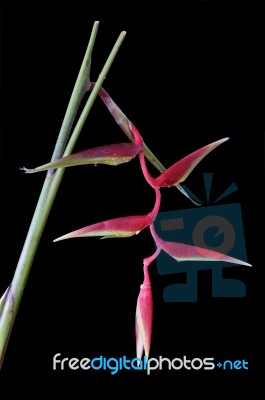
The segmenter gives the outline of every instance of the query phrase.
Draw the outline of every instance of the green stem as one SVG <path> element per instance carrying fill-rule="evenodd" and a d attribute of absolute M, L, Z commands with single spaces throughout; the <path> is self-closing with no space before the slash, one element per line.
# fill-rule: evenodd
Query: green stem
<path fill-rule="evenodd" d="M 51 160 L 52 161 L 61 157 L 65 149 L 72 127 L 75 118 L 81 102 L 85 94 L 89 90 L 90 84 L 90 76 L 91 60 L 91 56 L 95 41 L 98 29 L 99 22 L 95 20 L 92 30 L 90 38 L 84 58 L 74 87 L 68 105 L 62 124 Z"/>
<path fill-rule="evenodd" d="M 119 36 L 106 62 L 99 76 L 97 81 L 94 86 L 89 98 L 82 112 L 73 132 L 70 139 L 66 149 L 63 156 L 68 156 L 72 151 L 79 135 L 92 106 L 103 83 L 110 68 L 119 49 L 126 34 L 124 30 Z"/>
<path fill-rule="evenodd" d="M 1 368 L 9 339 L 16 316 L 36 251 L 52 206 L 65 169 L 60 169 L 55 173 L 48 172 L 32 220 L 25 242 L 10 288 L 9 292 L 12 303 L 12 310 L 9 302 L 6 301 L 0 321 L 0 366 Z M 64 155 L 68 155 L 74 146 L 95 99 L 98 91 L 106 76 L 125 36 L 125 32 L 122 32 L 116 42 L 106 62 L 94 88 L 78 121 Z M 68 115 L 64 119 L 66 132 L 69 123 L 73 122 L 74 116 L 71 117 L 72 107 L 80 106 L 80 99 L 77 95 L 78 91 L 80 96 L 84 93 L 81 83 L 82 80 L 87 82 L 84 76 L 87 72 L 86 68 L 81 69 L 74 89 L 76 93 L 72 95 L 67 111 Z M 64 151 L 66 133 L 60 133 L 55 148 L 53 156 L 57 155 L 61 156 L 60 151 Z M 94 44 L 98 23 L 95 23 L 90 39 L 91 46 L 90 55 Z M 10 313 L 12 313 L 12 317 L 10 322 Z M 89 67 L 90 63 L 85 63 Z"/>
<path fill-rule="evenodd" d="M 46 223 L 50 209 L 47 199 L 51 183 L 54 180 L 52 171 L 48 171 L 39 198 L 26 238 L 17 266 L 9 291 L 10 296 L 7 298 L 11 301 L 5 301 L 5 303 L 0 320 L 0 368 L 1 368 L 13 326 L 27 280 L 36 251 Z M 93 49 L 98 28 L 98 21 L 96 21 L 93 26 L 90 38 L 84 58 L 71 96 L 69 102 L 56 143 L 52 157 L 52 161 L 62 156 L 75 118 L 81 101 L 83 97 L 90 85 L 89 78 L 91 53 Z"/>

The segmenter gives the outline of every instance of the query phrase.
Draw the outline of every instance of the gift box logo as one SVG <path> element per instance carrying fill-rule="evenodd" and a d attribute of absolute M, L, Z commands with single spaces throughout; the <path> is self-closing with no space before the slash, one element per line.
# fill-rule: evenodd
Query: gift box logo
<path fill-rule="evenodd" d="M 155 228 L 159 236 L 163 239 L 169 241 L 177 241 L 202 247 L 217 251 L 242 260 L 247 261 L 247 257 L 246 250 L 243 225 L 241 207 L 239 203 L 224 204 L 220 205 L 216 203 L 238 189 L 235 183 L 231 184 L 218 198 L 214 200 L 213 204 L 209 206 L 211 189 L 213 173 L 205 173 L 204 177 L 207 205 L 195 208 L 163 212 L 159 212 L 155 221 Z M 164 252 L 161 252 L 156 261 L 159 275 L 167 275 L 185 273 L 186 277 L 186 283 L 177 283 L 169 285 L 164 289 L 163 296 L 165 302 L 197 302 L 198 298 L 198 271 L 207 270 L 211 269 L 212 275 L 212 297 L 245 297 L 246 293 L 246 287 L 244 283 L 236 279 L 223 279 L 223 268 L 235 267 L 235 264 L 231 264 L 226 262 L 203 262 L 193 261 L 177 262 Z M 201 200 L 185 187 L 185 189 L 193 199 L 202 204 Z"/>

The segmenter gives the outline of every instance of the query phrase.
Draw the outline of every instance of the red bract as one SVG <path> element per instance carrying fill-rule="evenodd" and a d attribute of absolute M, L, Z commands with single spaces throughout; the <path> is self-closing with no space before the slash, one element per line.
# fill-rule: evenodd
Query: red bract
<path fill-rule="evenodd" d="M 106 145 L 89 149 L 75 153 L 65 157 L 58 159 L 53 162 L 43 165 L 33 169 L 21 168 L 27 173 L 33 173 L 47 170 L 52 169 L 63 168 L 73 166 L 89 164 L 98 164 L 117 165 L 128 162 L 136 156 L 142 150 L 142 146 L 132 143 L 120 143 L 118 144 L 114 144 Z"/>
<path fill-rule="evenodd" d="M 154 228 L 153 224 L 150 225 L 150 230 L 158 249 L 160 249 L 164 251 L 176 260 L 179 261 L 220 261 L 229 262 L 241 265 L 250 266 L 252 265 L 236 258 L 208 249 L 197 246 L 187 244 L 178 242 L 163 241 L 157 234 Z"/>
<path fill-rule="evenodd" d="M 93 224 L 83 228 L 74 231 L 58 238 L 54 240 L 54 242 L 66 239 L 81 237 L 90 237 L 99 236 L 103 238 L 116 238 L 129 237 L 139 233 L 140 231 L 149 226 L 152 221 L 150 215 L 145 215 L 141 216 L 130 216 L 117 218 L 108 220 Z"/>
<path fill-rule="evenodd" d="M 216 141 L 201 148 L 188 155 L 174 164 L 166 170 L 159 176 L 155 179 L 157 187 L 169 187 L 180 183 L 184 181 L 201 160 L 214 149 L 229 139 L 230 138 L 226 138 Z"/>
<path fill-rule="evenodd" d="M 241 265 L 250 266 L 251 265 L 243 261 L 233 257 L 208 249 L 183 243 L 163 241 L 160 244 L 160 248 L 163 250 L 176 260 L 179 261 L 221 261 L 228 262 Z"/>

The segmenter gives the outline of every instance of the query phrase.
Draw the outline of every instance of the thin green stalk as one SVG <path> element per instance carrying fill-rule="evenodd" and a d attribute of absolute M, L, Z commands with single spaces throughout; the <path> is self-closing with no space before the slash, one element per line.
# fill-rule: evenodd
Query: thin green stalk
<path fill-rule="evenodd" d="M 50 170 L 46 176 L 39 198 L 26 238 L 8 294 L 5 299 L 0 320 L 0 368 L 1 368 L 15 319 L 26 284 L 33 260 L 50 211 L 44 211 L 51 183 L 54 180 L 53 175 Z M 52 160 L 62 156 L 75 118 L 81 101 L 84 95 L 89 88 L 90 63 L 92 50 L 93 50 L 98 28 L 98 21 L 96 21 L 93 26 L 86 52 L 71 96 L 69 102 L 56 143 L 52 157 Z"/>
<path fill-rule="evenodd" d="M 68 105 L 62 124 L 54 150 L 52 157 L 52 161 L 61 157 L 65 149 L 72 127 L 75 118 L 81 102 L 85 94 L 89 90 L 90 84 L 90 76 L 91 60 L 91 56 L 95 41 L 98 29 L 99 22 L 95 20 L 92 30 L 90 38 L 84 58 L 74 87 Z"/>
<path fill-rule="evenodd" d="M 80 133 L 83 126 L 92 106 L 103 83 L 111 66 L 118 51 L 127 32 L 123 31 L 119 36 L 105 64 L 98 78 L 87 102 L 82 112 L 73 132 L 70 139 L 66 149 L 63 156 L 68 156 L 72 151 Z"/>
<path fill-rule="evenodd" d="M 0 368 L 2 365 L 9 339 L 26 283 L 38 245 L 63 175 L 64 170 L 60 169 L 55 173 L 48 173 L 45 180 L 40 196 L 26 239 L 8 294 L 0 321 Z M 125 36 L 125 32 L 122 32 L 116 42 L 104 66 L 96 84 L 78 121 L 73 133 L 73 137 L 70 141 L 64 154 L 70 154 L 72 148 L 73 148 L 96 97 L 97 93 L 107 74 Z M 63 151 L 66 142 L 65 138 L 67 134 L 68 126 L 74 118 L 71 114 L 72 108 L 76 105 L 80 106 L 80 97 L 74 95 L 71 98 L 73 103 L 67 108 L 68 116 L 64 119 L 65 123 L 64 133 L 59 134 L 57 144 L 55 147 L 54 154 L 62 155 L 59 151 Z M 81 81 L 85 82 L 84 74 L 87 74 L 87 70 L 81 67 L 81 71 L 78 76 L 79 83 L 75 85 L 76 95 L 79 89 L 79 96 L 84 93 L 82 89 Z M 90 53 L 91 54 L 97 30 L 97 22 L 94 26 L 91 36 L 92 43 Z M 90 66 L 88 62 L 87 66 Z"/>

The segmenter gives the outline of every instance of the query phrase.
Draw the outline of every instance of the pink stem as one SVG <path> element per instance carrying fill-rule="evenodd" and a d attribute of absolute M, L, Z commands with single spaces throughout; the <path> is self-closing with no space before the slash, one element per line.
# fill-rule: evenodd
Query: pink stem
<path fill-rule="evenodd" d="M 142 137 L 139 132 L 135 125 L 130 121 L 129 120 L 129 125 L 131 132 L 132 132 L 135 144 L 137 144 L 143 146 L 143 141 Z"/>
<path fill-rule="evenodd" d="M 151 283 L 148 270 L 149 266 L 153 260 L 155 260 L 159 254 L 161 250 L 160 246 L 159 248 L 158 246 L 154 254 L 151 256 L 147 258 L 145 258 L 143 262 L 144 266 L 144 278 L 143 285 L 146 286 L 151 286 Z"/>
<path fill-rule="evenodd" d="M 143 140 L 139 132 L 135 126 L 123 113 L 109 95 L 103 87 L 101 87 L 98 94 L 101 99 L 104 103 L 118 124 L 126 134 L 130 140 L 134 140 L 135 144 L 143 145 Z M 139 154 L 139 159 L 142 171 L 145 178 L 148 183 L 151 187 L 155 189 L 156 197 L 155 205 L 152 211 L 148 214 L 153 222 L 157 215 L 160 207 L 161 199 L 161 194 L 159 189 L 156 183 L 156 179 L 151 176 L 148 170 L 145 160 L 144 152 L 142 150 Z M 95 84 L 96 83 L 91 82 L 90 90 L 92 90 Z"/>
<path fill-rule="evenodd" d="M 162 241 L 157 235 L 154 229 L 154 227 L 153 222 L 150 226 L 150 230 L 155 241 L 157 246 L 155 253 L 149 257 L 148 257 L 143 260 L 144 270 L 144 279 L 143 286 L 151 286 L 151 282 L 150 280 L 149 273 L 148 269 L 151 263 L 156 259 L 159 254 L 161 250 L 161 248 L 160 246 Z M 158 188 L 157 190 L 156 188 L 156 192 L 159 192 Z"/>
<path fill-rule="evenodd" d="M 159 237 L 155 231 L 153 222 L 149 227 L 150 229 L 150 231 L 155 242 L 158 248 L 160 248 L 160 247 L 163 242 L 163 240 Z"/>
<path fill-rule="evenodd" d="M 156 189 L 157 187 L 156 183 L 156 179 L 151 176 L 147 168 L 145 160 L 144 152 L 142 151 L 140 151 L 139 155 L 139 159 L 142 171 L 145 178 L 148 183 L 152 188 Z"/>
<path fill-rule="evenodd" d="M 156 179 L 151 176 L 148 170 L 145 160 L 144 151 L 141 151 L 139 154 L 139 159 L 142 171 L 145 178 L 148 183 L 152 188 L 156 188 L 157 187 L 156 183 Z M 143 140 L 139 132 L 133 123 L 130 120 L 129 125 L 130 129 L 133 135 L 135 144 L 137 144 L 143 146 Z"/>
<path fill-rule="evenodd" d="M 152 222 L 154 221 L 159 211 L 160 206 L 161 202 L 161 195 L 160 190 L 159 188 L 155 188 L 156 198 L 155 204 L 153 210 L 149 213 L 148 214 L 150 217 Z"/>

